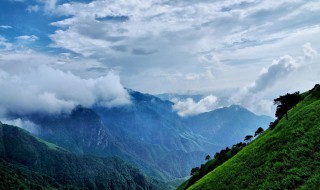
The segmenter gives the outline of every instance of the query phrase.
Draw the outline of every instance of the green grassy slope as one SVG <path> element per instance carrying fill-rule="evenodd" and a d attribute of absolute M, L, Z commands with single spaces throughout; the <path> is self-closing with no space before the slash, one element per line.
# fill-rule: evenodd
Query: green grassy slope
<path fill-rule="evenodd" d="M 320 189 L 320 87 L 316 86 L 314 89 L 301 95 L 304 99 L 289 111 L 289 120 L 283 118 L 273 130 L 267 130 L 255 140 L 232 158 L 199 180 L 192 186 L 188 189 L 208 189 L 212 190 L 217 189 L 231 190 L 242 189 L 250 190 L 263 189 L 268 190 L 279 189 Z"/>
<path fill-rule="evenodd" d="M 66 151 L 63 149 L 54 145 L 43 141 L 30 135 L 29 133 L 20 128 L 0 123 L 0 189 L 140 189 L 167 189 L 167 187 L 161 183 L 146 177 L 136 168 L 117 158 L 103 158 L 88 156 L 79 156 Z"/>

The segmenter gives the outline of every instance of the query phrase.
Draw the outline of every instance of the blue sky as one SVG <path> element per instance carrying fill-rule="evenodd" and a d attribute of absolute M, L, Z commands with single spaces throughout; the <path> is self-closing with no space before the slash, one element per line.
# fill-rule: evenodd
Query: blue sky
<path fill-rule="evenodd" d="M 111 74 L 120 78 L 115 80 L 118 85 L 149 93 L 179 93 L 202 94 L 206 96 L 202 102 L 176 100 L 176 109 L 182 113 L 193 113 L 190 109 L 206 111 L 220 106 L 219 97 L 227 97 L 230 104 L 240 104 L 258 113 L 272 114 L 272 98 L 289 91 L 310 89 L 320 78 L 319 58 L 320 44 L 320 2 L 316 0 L 305 1 L 301 0 L 217 0 L 213 1 L 201 0 L 126 0 L 98 0 L 94 1 L 52 0 L 0 0 L 0 71 L 13 79 L 26 70 L 40 71 L 39 67 L 47 67 L 53 71 L 72 75 L 80 80 L 96 80 Z M 69 101 L 69 99 L 52 89 L 48 91 L 61 101 Z M 112 94 L 117 92 L 111 90 L 107 91 Z M 31 80 L 34 84 L 39 86 L 36 81 Z M 121 97 L 127 96 L 121 93 Z"/>

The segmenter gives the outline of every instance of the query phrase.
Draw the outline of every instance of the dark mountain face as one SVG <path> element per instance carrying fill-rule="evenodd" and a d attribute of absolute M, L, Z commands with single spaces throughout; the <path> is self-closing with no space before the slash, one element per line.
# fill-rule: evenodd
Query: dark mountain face
<path fill-rule="evenodd" d="M 226 146 L 227 145 L 229 146 L 237 142 L 243 141 L 244 137 L 249 134 L 254 134 L 254 132 L 258 127 L 267 128 L 270 122 L 274 120 L 273 118 L 266 116 L 258 116 L 251 112 L 240 106 L 235 105 L 223 108 L 215 110 L 210 112 L 204 113 L 191 117 L 185 119 L 184 121 L 187 126 L 194 132 L 204 137 L 209 141 Z"/>
<path fill-rule="evenodd" d="M 142 156 L 147 155 L 143 145 L 136 142 L 129 136 L 122 136 L 118 138 L 112 135 L 108 128 L 103 123 L 98 115 L 92 109 L 84 108 L 80 106 L 73 110 L 71 114 L 52 115 L 38 114 L 23 116 L 25 118 L 32 121 L 40 127 L 36 136 L 47 141 L 53 143 L 79 155 L 93 155 L 105 157 L 108 156 L 117 156 L 128 161 L 142 169 L 146 174 L 165 179 L 166 179 L 170 176 L 166 172 L 159 169 L 151 162 L 138 156 L 136 152 L 140 153 Z M 129 148 L 127 144 L 131 145 Z"/>
<path fill-rule="evenodd" d="M 182 172 L 180 168 L 184 168 L 200 162 L 205 154 L 204 147 L 214 147 L 211 144 L 204 141 L 185 127 L 181 119 L 176 113 L 172 111 L 172 103 L 168 101 L 163 101 L 158 98 L 153 96 L 131 91 L 132 104 L 128 106 L 108 109 L 103 107 L 95 107 L 94 109 L 108 128 L 112 135 L 120 141 L 122 139 L 127 149 L 133 152 L 131 153 L 139 158 L 150 162 L 175 177 L 183 177 L 189 174 L 189 171 L 184 171 Z M 184 156 L 188 163 L 182 167 L 182 162 L 175 162 L 171 159 Z M 192 155 L 192 152 L 197 152 L 198 156 Z"/>
<path fill-rule="evenodd" d="M 41 114 L 25 116 L 29 119 L 40 126 L 38 137 L 39 137 L 53 143 L 79 154 L 92 153 L 96 155 L 103 156 L 115 154 L 118 154 L 122 151 L 117 147 L 117 143 L 108 130 L 103 124 L 97 114 L 93 110 L 81 107 L 77 107 L 71 114 L 51 115 L 45 115 Z"/>
<path fill-rule="evenodd" d="M 257 116 L 241 107 L 235 107 L 225 108 L 184 119 L 178 116 L 172 109 L 173 102 L 168 101 L 164 101 L 154 96 L 128 90 L 132 100 L 132 104 L 121 107 L 107 108 L 98 106 L 90 109 L 79 107 L 70 114 L 63 114 L 55 116 L 39 114 L 35 115 L 23 116 L 40 126 L 39 137 L 78 154 L 91 154 L 99 156 L 118 156 L 133 163 L 148 174 L 166 180 L 188 176 L 191 168 L 198 165 L 203 162 L 204 157 L 208 154 L 212 154 L 228 145 L 241 141 L 247 133 L 251 133 L 264 123 L 269 118 Z"/>
<path fill-rule="evenodd" d="M 116 158 L 102 158 L 87 156 L 81 156 L 70 153 L 63 149 L 36 138 L 22 129 L 8 125 L 2 125 L 0 122 L 0 171 L 1 175 L 0 182 L 0 189 L 9 188 L 16 189 L 95 189 L 168 189 L 165 185 L 145 177 L 138 169 L 133 167 L 121 160 Z"/>

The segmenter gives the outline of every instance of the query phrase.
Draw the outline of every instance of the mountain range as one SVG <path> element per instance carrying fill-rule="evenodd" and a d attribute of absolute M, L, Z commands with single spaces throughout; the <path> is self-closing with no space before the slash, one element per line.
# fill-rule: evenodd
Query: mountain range
<path fill-rule="evenodd" d="M 207 154 L 211 154 L 223 148 L 239 141 L 243 140 L 244 136 L 255 131 L 259 126 L 266 127 L 273 118 L 266 116 L 258 116 L 240 106 L 232 106 L 219 109 L 209 112 L 186 118 L 180 117 L 176 112 L 172 110 L 173 103 L 167 100 L 163 100 L 155 96 L 134 91 L 128 90 L 131 97 L 131 105 L 109 108 L 98 106 L 87 108 L 79 106 L 69 114 L 62 114 L 56 115 L 39 113 L 26 115 L 12 115 L 23 119 L 28 120 L 36 124 L 37 128 L 37 132 L 33 134 L 37 137 L 61 147 L 70 152 L 80 155 L 92 155 L 102 157 L 117 156 L 127 161 L 142 170 L 145 174 L 167 182 L 179 178 L 183 178 L 189 175 L 191 168 L 202 163 Z"/>

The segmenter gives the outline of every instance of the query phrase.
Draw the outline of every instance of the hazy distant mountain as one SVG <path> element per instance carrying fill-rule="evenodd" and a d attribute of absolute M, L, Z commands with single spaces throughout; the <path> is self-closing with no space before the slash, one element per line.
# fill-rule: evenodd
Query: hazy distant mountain
<path fill-rule="evenodd" d="M 237 105 L 233 105 L 228 107 L 222 108 L 209 112 L 204 113 L 184 119 L 185 125 L 194 132 L 204 137 L 209 141 L 226 146 L 227 145 L 231 145 L 237 142 L 243 141 L 244 137 L 249 134 L 253 134 L 255 130 L 259 127 L 266 129 L 271 121 L 275 120 L 268 116 L 261 116 L 257 115 L 242 107 Z"/>

